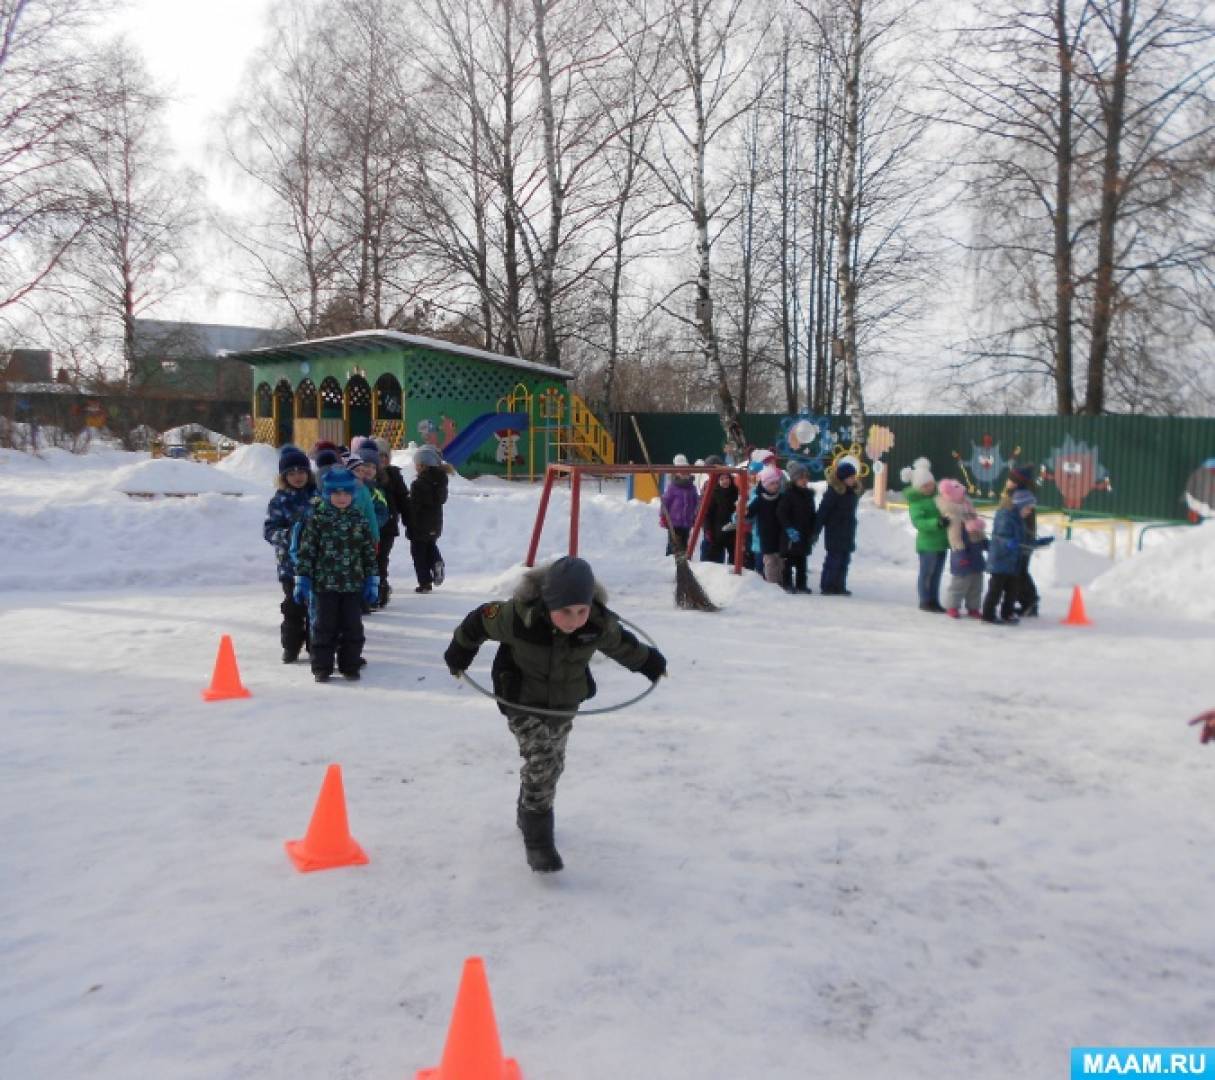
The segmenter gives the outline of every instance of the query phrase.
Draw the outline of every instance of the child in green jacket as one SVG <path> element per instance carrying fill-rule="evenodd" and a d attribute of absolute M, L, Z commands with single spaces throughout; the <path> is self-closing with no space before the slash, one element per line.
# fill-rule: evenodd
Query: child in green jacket
<path fill-rule="evenodd" d="M 939 592 L 949 546 L 948 532 L 935 502 L 936 486 L 929 459 L 921 457 L 900 472 L 901 478 L 908 487 L 904 491 L 912 523 L 917 532 L 916 547 L 919 563 L 918 585 L 919 609 L 926 612 L 944 613 L 946 609 L 940 604 Z"/>
<path fill-rule="evenodd" d="M 562 557 L 547 567 L 527 572 L 510 600 L 483 604 L 469 613 L 457 628 L 443 658 L 454 677 L 460 677 L 473 662 L 480 646 L 489 638 L 500 643 L 492 667 L 493 692 L 509 705 L 498 705 L 517 740 L 523 761 L 517 820 L 523 835 L 528 865 L 535 871 L 558 871 L 564 866 L 553 839 L 555 789 L 564 766 L 566 744 L 578 706 L 596 693 L 588 665 L 597 650 L 655 682 L 666 672 L 666 661 L 661 652 L 638 641 L 606 606 L 606 592 L 595 580 L 590 565 L 577 557 Z"/>

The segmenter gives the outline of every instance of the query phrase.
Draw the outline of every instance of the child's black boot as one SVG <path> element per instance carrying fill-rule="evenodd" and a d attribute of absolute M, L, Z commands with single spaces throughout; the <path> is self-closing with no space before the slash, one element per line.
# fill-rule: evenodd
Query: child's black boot
<path fill-rule="evenodd" d="M 542 812 L 519 810 L 518 818 L 523 834 L 527 861 L 532 871 L 543 872 L 561 871 L 564 864 L 554 845 L 554 815 L 552 809 Z"/>

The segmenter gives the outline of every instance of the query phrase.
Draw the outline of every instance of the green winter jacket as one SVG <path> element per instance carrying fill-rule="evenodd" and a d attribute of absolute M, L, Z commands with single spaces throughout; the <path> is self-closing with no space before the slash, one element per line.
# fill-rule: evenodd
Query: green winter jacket
<path fill-rule="evenodd" d="M 365 516 L 352 505 L 340 511 L 326 499 L 320 503 L 304 525 L 301 533 L 296 564 L 296 575 L 310 577 L 315 592 L 361 592 L 367 578 L 378 575 L 375 547 Z"/>
<path fill-rule="evenodd" d="M 567 636 L 552 625 L 540 596 L 541 568 L 527 573 L 511 600 L 484 604 L 469 613 L 456 630 L 452 640 L 461 649 L 470 652 L 469 660 L 488 638 L 500 643 L 493 665 L 493 683 L 496 695 L 521 706 L 517 711 L 498 706 L 505 715 L 526 712 L 527 705 L 550 709 L 569 709 L 571 713 L 596 691 L 588 669 L 592 656 L 597 649 L 630 670 L 639 670 L 652 651 L 621 625 L 617 616 L 605 606 L 606 594 L 597 583 L 590 616 L 585 626 Z"/>
<path fill-rule="evenodd" d="M 947 528 L 941 524 L 941 516 L 935 501 L 935 495 L 926 495 L 915 488 L 908 488 L 904 493 L 908 506 L 911 520 L 917 532 L 916 545 L 916 553 L 928 553 L 945 552 L 949 550 L 949 540 Z"/>

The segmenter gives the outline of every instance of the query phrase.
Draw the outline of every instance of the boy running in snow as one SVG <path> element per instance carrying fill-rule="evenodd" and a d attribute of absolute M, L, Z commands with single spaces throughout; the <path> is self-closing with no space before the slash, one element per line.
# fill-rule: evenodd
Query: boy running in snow
<path fill-rule="evenodd" d="M 328 472 L 321 483 L 322 500 L 303 526 L 299 541 L 294 598 L 299 605 L 314 599 L 311 651 L 313 675 L 317 682 L 329 681 L 336 661 L 339 672 L 348 680 L 358 680 L 364 637 L 361 610 L 365 599 L 378 597 L 379 589 L 375 545 L 363 514 L 353 507 L 357 479 L 347 471 L 335 469 Z"/>
<path fill-rule="evenodd" d="M 457 679 L 473 662 L 481 645 L 489 638 L 500 643 L 491 668 L 495 695 L 511 704 L 499 706 L 517 740 L 523 761 L 516 822 L 522 831 L 528 864 L 534 871 L 559 871 L 564 865 L 554 843 L 554 803 L 556 786 L 564 767 L 566 744 L 578 706 L 596 693 L 588 666 L 596 650 L 654 682 L 666 673 L 666 661 L 661 652 L 638 641 L 606 606 L 606 592 L 595 580 L 590 565 L 580 558 L 562 557 L 547 567 L 528 570 L 510 600 L 484 604 L 470 612 L 457 628 L 443 657 L 449 670 Z M 558 715 L 530 712 L 528 707 L 557 711 Z"/>

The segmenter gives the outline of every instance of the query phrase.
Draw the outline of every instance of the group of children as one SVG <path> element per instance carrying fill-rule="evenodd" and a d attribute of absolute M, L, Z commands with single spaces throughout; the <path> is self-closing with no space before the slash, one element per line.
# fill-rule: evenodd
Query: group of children
<path fill-rule="evenodd" d="M 312 459 L 296 446 L 285 445 L 279 453 L 277 488 L 268 505 L 262 535 L 275 549 L 278 577 L 283 593 L 280 634 L 283 663 L 294 663 L 307 648 L 315 681 L 328 682 L 335 669 L 347 680 L 359 680 L 364 642 L 363 616 L 390 603 L 389 557 L 403 525 L 409 540 L 418 593 L 427 593 L 443 581 L 445 568 L 437 543 L 441 532 L 449 478 L 439 450 L 427 444 L 414 453 L 416 476 L 408 486 L 399 468 L 391 464 L 390 448 L 385 441 L 356 436 L 349 451 L 323 441 L 314 446 Z"/>
<path fill-rule="evenodd" d="M 826 549 L 820 580 L 821 594 L 851 596 L 847 583 L 848 568 L 855 545 L 858 504 L 862 490 L 856 464 L 843 458 L 825 471 L 827 487 L 818 505 L 807 466 L 792 460 L 783 472 L 777 465 L 774 453 L 756 453 L 749 467 L 755 482 L 743 511 L 744 565 L 791 593 L 811 594 L 806 565 L 815 544 L 821 536 Z M 730 562 L 739 526 L 739 491 L 733 474 L 725 472 L 714 475 L 704 518 L 701 561 Z M 702 497 L 690 474 L 675 472 L 661 497 L 660 525 L 668 531 L 668 555 L 676 544 L 686 548 Z M 712 455 L 697 464 L 722 466 L 722 459 Z M 680 453 L 673 458 L 673 466 L 688 466 L 687 458 Z"/>
<path fill-rule="evenodd" d="M 1053 542 L 1053 537 L 1037 537 L 1035 475 L 1032 465 L 1015 466 L 1010 473 L 993 522 L 990 540 L 986 535 L 986 526 L 960 482 L 949 478 L 936 483 L 928 458 L 920 458 L 901 472 L 911 521 L 915 527 L 919 570 L 917 586 L 920 610 L 960 618 L 963 614 L 993 624 L 1015 624 L 1023 617 L 1037 617 L 1039 596 L 1029 569 L 1032 552 Z M 945 606 L 939 602 L 940 588 L 947 556 L 951 575 Z M 987 595 L 982 599 L 984 571 L 990 574 Z"/>

